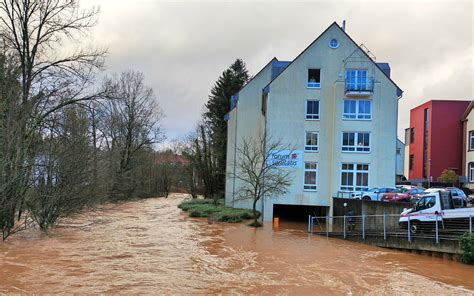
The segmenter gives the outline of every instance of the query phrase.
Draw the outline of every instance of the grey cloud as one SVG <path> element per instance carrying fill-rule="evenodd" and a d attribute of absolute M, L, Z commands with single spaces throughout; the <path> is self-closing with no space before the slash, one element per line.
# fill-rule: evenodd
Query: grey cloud
<path fill-rule="evenodd" d="M 392 68 L 392 77 L 404 91 L 404 97 L 400 101 L 399 136 L 408 124 L 409 109 L 431 98 L 444 99 L 469 99 L 473 97 L 473 66 L 472 5 L 470 1 L 452 2 L 403 1 L 391 2 L 358 2 L 238 3 L 214 3 L 138 1 L 86 0 L 83 5 L 99 4 L 101 8 L 98 27 L 94 29 L 93 41 L 109 48 L 110 55 L 107 61 L 108 71 L 119 71 L 132 68 L 144 72 L 167 116 L 164 123 L 168 136 L 172 138 L 189 132 L 197 121 L 210 89 L 220 73 L 237 58 L 243 58 L 253 75 L 274 56 L 282 60 L 291 60 L 335 20 L 341 24 L 343 19 L 347 19 L 347 31 L 356 42 L 363 43 L 377 56 L 377 60 L 389 62 Z"/>

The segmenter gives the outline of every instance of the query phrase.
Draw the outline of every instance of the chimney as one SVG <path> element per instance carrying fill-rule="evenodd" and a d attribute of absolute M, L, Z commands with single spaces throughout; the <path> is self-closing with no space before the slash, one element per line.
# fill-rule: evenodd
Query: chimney
<path fill-rule="evenodd" d="M 342 30 L 345 31 L 346 22 L 344 19 L 342 25 Z"/>

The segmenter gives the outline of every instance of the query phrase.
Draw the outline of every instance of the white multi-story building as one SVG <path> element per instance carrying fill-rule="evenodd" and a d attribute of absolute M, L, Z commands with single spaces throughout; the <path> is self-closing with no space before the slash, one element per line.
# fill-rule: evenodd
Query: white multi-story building
<path fill-rule="evenodd" d="M 463 173 L 465 186 L 471 189 L 474 189 L 474 114 L 473 110 L 474 106 L 474 101 L 471 101 L 466 110 L 462 118 L 463 126 L 463 151 L 462 155 L 463 161 Z"/>
<path fill-rule="evenodd" d="M 405 163 L 405 144 L 399 139 L 397 139 L 396 152 L 396 178 L 397 182 L 402 181 L 403 177 L 405 177 L 405 173 L 404 169 Z"/>
<path fill-rule="evenodd" d="M 302 52 L 291 62 L 278 61 L 275 57 L 232 98 L 232 108 L 227 116 L 228 124 L 227 168 L 225 201 L 228 206 L 250 208 L 251 201 L 239 199 L 237 195 L 241 183 L 235 178 L 238 147 L 244 139 L 255 139 L 265 135 L 292 147 L 296 165 L 290 168 L 293 181 L 286 196 L 267 197 L 257 207 L 263 211 L 263 220 L 272 220 L 274 209 L 282 205 L 316 206 L 324 213 L 330 214 L 332 209 L 332 199 L 344 192 L 364 190 L 376 186 L 394 186 L 396 173 L 397 129 L 398 101 L 403 92 L 390 78 L 390 66 L 386 63 L 377 63 L 371 53 L 364 46 L 358 46 L 340 26 L 334 22 Z"/>

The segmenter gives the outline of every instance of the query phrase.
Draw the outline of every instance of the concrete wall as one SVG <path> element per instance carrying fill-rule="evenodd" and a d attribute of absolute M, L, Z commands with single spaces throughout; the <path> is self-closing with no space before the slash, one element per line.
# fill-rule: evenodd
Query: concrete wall
<path fill-rule="evenodd" d="M 361 236 L 350 235 L 345 239 L 360 243 L 393 249 L 414 251 L 412 253 L 429 255 L 440 258 L 446 258 L 442 254 L 462 255 L 462 252 L 459 240 L 440 240 L 440 244 L 436 244 L 434 238 L 413 238 L 411 242 L 405 237 L 397 237 L 389 236 L 386 241 L 382 236 L 372 236 L 368 235 L 364 240 Z M 329 237 L 342 238 L 344 237 L 340 234 L 330 234 Z M 447 257 L 447 259 L 458 261 L 459 257 Z M 438 254 L 431 254 L 427 252 L 433 252 Z"/>
<path fill-rule="evenodd" d="M 352 199 L 340 198 L 333 198 L 334 212 L 334 216 L 342 216 L 346 214 L 351 210 L 355 212 L 355 215 L 398 215 L 402 212 L 404 208 L 408 208 L 411 206 L 410 203 L 402 203 L 370 201 Z M 343 204 L 347 204 L 346 208 Z"/>
<path fill-rule="evenodd" d="M 334 198 L 334 216 L 344 216 L 350 211 L 354 212 L 356 216 L 368 215 L 365 219 L 364 226 L 366 231 L 379 230 L 383 229 L 384 219 L 383 215 L 387 215 L 385 222 L 386 228 L 390 230 L 399 230 L 399 215 L 405 208 L 409 208 L 411 207 L 410 203 L 396 203 L 358 200 L 339 198 Z M 333 221 L 335 229 L 342 229 L 343 219 L 338 218 Z M 356 220 L 356 224 L 355 231 L 362 231 L 362 218 L 358 217 Z M 344 208 L 344 204 L 348 205 Z"/>

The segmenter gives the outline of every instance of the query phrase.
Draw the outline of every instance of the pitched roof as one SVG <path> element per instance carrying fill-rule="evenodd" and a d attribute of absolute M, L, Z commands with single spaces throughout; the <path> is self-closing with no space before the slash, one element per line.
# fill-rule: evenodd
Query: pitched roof
<path fill-rule="evenodd" d="M 462 121 L 468 120 L 467 119 L 467 118 L 474 107 L 474 102 L 472 99 L 468 106 L 462 117 Z"/>
<path fill-rule="evenodd" d="M 320 35 L 301 52 L 289 65 L 269 82 L 265 88 L 267 87 L 277 78 L 288 68 L 289 68 L 294 61 L 295 61 L 305 52 L 325 34 L 331 27 L 335 26 L 346 35 L 351 42 L 362 52 L 363 52 L 366 57 L 388 78 L 390 82 L 394 84 L 397 88 L 397 93 L 400 97 L 401 96 L 403 92 L 397 84 L 387 75 L 386 71 L 371 58 L 360 46 L 356 44 L 354 40 L 339 26 L 337 22 L 333 22 L 330 26 L 323 31 Z"/>
<path fill-rule="evenodd" d="M 238 94 L 241 91 L 256 77 L 269 65 L 273 63 L 274 61 L 278 61 L 279 60 L 275 57 L 274 57 L 266 64 L 260 69 L 258 73 L 251 77 L 234 95 L 234 96 Z"/>
<path fill-rule="evenodd" d="M 224 116 L 224 120 L 227 121 L 228 121 L 230 112 L 236 107 L 236 103 L 238 100 L 238 94 L 255 78 L 268 66 L 275 62 L 279 62 L 277 58 L 275 57 L 273 57 L 266 65 L 261 68 L 259 72 L 250 78 L 235 94 L 231 96 L 231 105 L 230 109 L 226 115 Z M 233 102 L 234 98 L 236 96 L 235 103 Z"/>

